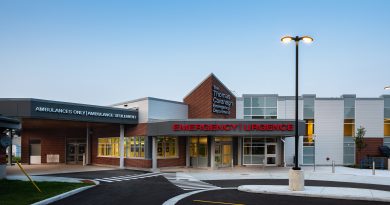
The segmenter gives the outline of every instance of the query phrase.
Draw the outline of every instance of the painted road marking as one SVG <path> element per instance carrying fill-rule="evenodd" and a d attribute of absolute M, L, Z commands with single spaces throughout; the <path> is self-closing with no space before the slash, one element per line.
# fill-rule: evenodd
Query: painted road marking
<path fill-rule="evenodd" d="M 176 186 L 186 191 L 200 190 L 204 190 L 220 188 L 220 187 L 201 181 L 195 178 L 190 175 L 182 173 L 164 173 L 164 175 L 163 176 L 169 181 Z"/>
<path fill-rule="evenodd" d="M 141 179 L 146 178 L 159 176 L 163 174 L 164 173 L 145 173 L 147 174 L 132 175 L 116 176 L 112 177 L 100 178 L 93 179 L 95 180 L 109 183 L 116 182 L 132 180 L 137 179 Z"/>
<path fill-rule="evenodd" d="M 233 205 L 246 205 L 244 204 L 233 203 L 227 202 L 222 202 L 214 201 L 198 200 L 193 200 L 193 202 L 207 203 L 214 204 L 218 204 Z"/>

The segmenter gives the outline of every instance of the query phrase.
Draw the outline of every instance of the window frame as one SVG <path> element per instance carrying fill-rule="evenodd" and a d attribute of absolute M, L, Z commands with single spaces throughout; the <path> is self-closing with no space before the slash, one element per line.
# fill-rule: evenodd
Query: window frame
<path fill-rule="evenodd" d="M 157 159 L 170 159 L 179 158 L 179 139 L 178 137 L 170 136 L 160 136 L 156 138 L 157 148 Z M 175 155 L 173 156 L 166 156 L 166 144 L 167 144 L 165 139 L 168 139 L 166 138 L 171 138 L 175 139 Z M 162 150 L 164 150 L 165 151 L 161 153 L 164 153 L 163 156 L 159 156 L 158 154 L 159 144 L 159 139 L 163 139 L 162 142 Z"/>

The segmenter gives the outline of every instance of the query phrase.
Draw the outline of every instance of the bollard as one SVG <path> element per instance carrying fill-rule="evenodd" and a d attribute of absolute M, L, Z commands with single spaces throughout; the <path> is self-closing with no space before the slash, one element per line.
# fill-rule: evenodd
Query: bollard
<path fill-rule="evenodd" d="M 234 168 L 233 159 L 231 161 L 231 168 L 233 169 Z"/>
<path fill-rule="evenodd" d="M 87 154 L 83 153 L 83 166 L 86 166 L 86 155 Z"/>
<path fill-rule="evenodd" d="M 332 173 L 335 173 L 335 163 L 336 162 L 332 161 Z"/>
<path fill-rule="evenodd" d="M 373 159 L 372 166 L 372 175 L 375 175 L 375 161 Z"/>

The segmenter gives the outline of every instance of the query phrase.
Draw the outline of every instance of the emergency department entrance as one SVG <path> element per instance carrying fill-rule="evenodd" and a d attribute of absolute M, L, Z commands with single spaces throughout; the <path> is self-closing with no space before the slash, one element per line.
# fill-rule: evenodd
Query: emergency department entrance
<path fill-rule="evenodd" d="M 233 164 L 233 156 L 232 141 L 232 137 L 215 137 L 215 163 L 216 167 L 231 167 Z"/>
<path fill-rule="evenodd" d="M 277 161 L 280 156 L 280 152 L 278 149 L 278 141 L 276 137 L 243 137 L 243 165 L 258 165 L 275 166 L 277 165 Z"/>

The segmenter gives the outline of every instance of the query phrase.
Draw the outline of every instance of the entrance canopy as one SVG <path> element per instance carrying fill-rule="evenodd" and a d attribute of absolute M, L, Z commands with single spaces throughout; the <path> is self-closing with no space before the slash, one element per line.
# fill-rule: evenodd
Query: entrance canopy
<path fill-rule="evenodd" d="M 2 116 L 0 116 L 0 130 L 7 129 L 11 129 L 18 130 L 22 127 L 21 126 L 19 121 L 15 119 L 9 118 Z"/>
<path fill-rule="evenodd" d="M 166 135 L 173 136 L 211 136 L 209 135 L 218 136 L 295 136 L 295 120 L 251 120 L 229 119 L 190 119 L 188 120 L 171 120 L 152 122 L 148 124 L 148 136 L 162 136 Z M 301 120 L 300 119 L 298 131 L 300 136 L 305 135 L 305 121 Z"/>
<path fill-rule="evenodd" d="M 0 100 L 0 114 L 11 117 L 22 118 L 30 118 L 56 120 L 66 120 L 88 122 L 108 123 L 127 124 L 138 124 L 138 111 L 131 109 L 123 109 L 101 106 L 89 105 L 63 102 L 34 99 L 4 99 L 4 98 Z"/>

